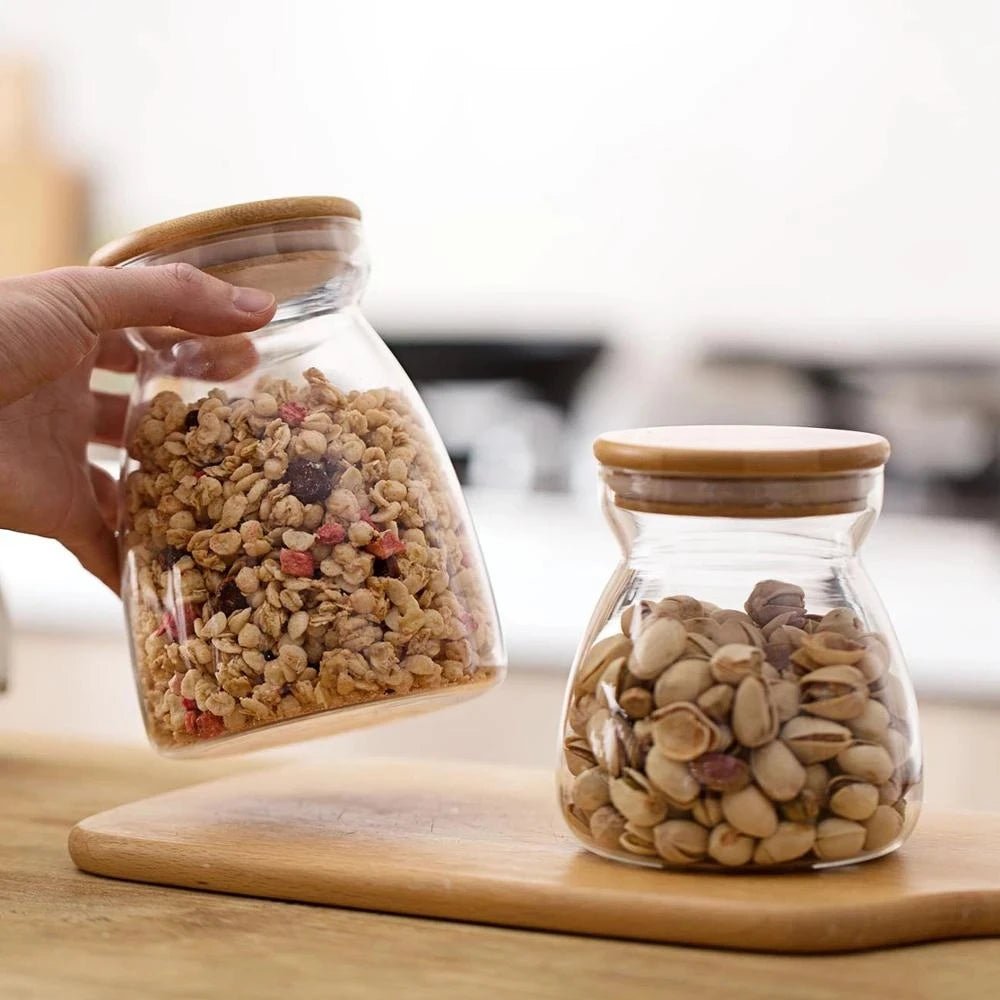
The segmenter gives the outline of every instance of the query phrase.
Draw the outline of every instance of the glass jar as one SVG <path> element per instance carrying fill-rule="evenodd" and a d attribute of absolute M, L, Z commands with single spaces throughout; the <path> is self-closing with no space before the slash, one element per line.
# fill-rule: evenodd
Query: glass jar
<path fill-rule="evenodd" d="M 559 783 L 561 807 L 568 825 L 588 849 L 606 857 L 654 867 L 714 870 L 766 870 L 824 868 L 867 860 L 897 849 L 916 823 L 921 788 L 921 755 L 915 698 L 896 638 L 857 553 L 880 510 L 887 441 L 876 435 L 811 428 L 721 426 L 648 428 L 603 435 L 594 443 L 603 481 L 603 509 L 624 554 L 597 606 L 573 667 L 564 708 Z"/>
<path fill-rule="evenodd" d="M 201 213 L 139 231 L 101 249 L 91 263 L 132 268 L 184 261 L 233 283 L 271 290 L 279 302 L 273 322 L 254 334 L 223 338 L 194 337 L 176 330 L 134 329 L 128 335 L 138 354 L 137 382 L 131 405 L 122 478 L 122 588 L 139 695 L 150 741 L 161 751 L 181 756 L 248 749 L 355 728 L 404 714 L 436 708 L 482 693 L 503 678 L 505 659 L 493 599 L 469 515 L 444 447 L 412 384 L 358 309 L 368 269 L 357 207 L 338 198 L 299 198 L 247 204 Z"/>

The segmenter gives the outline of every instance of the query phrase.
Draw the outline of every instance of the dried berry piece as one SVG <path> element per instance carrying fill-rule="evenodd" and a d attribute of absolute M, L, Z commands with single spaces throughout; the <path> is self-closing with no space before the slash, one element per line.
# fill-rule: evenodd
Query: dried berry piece
<path fill-rule="evenodd" d="M 191 430 L 198 426 L 198 415 L 199 411 L 197 407 L 194 407 L 186 414 L 184 422 L 184 428 L 187 430 Z"/>
<path fill-rule="evenodd" d="M 386 531 L 364 548 L 364 550 L 380 559 L 385 559 L 405 551 L 406 545 L 395 532 Z"/>
<path fill-rule="evenodd" d="M 222 718 L 210 712 L 203 712 L 197 718 L 195 722 L 195 728 L 197 735 L 203 738 L 212 738 L 224 734 L 225 728 Z"/>
<path fill-rule="evenodd" d="M 372 576 L 398 578 L 400 575 L 400 571 L 397 556 L 391 556 L 386 559 L 376 558 L 373 563 Z"/>
<path fill-rule="evenodd" d="M 162 568 L 167 569 L 171 568 L 181 559 L 187 554 L 186 550 L 170 546 L 160 551 L 157 556 L 157 559 Z"/>
<path fill-rule="evenodd" d="M 184 708 L 189 711 L 198 709 L 197 708 L 196 700 L 188 698 L 183 698 L 183 704 Z"/>
<path fill-rule="evenodd" d="M 315 537 L 317 542 L 328 545 L 337 544 L 343 541 L 346 536 L 346 532 L 342 525 L 335 523 L 328 523 L 320 526 L 315 533 Z"/>
<path fill-rule="evenodd" d="M 216 608 L 228 616 L 246 607 L 246 599 L 234 581 L 230 580 L 223 584 L 218 593 L 216 601 Z"/>
<path fill-rule="evenodd" d="M 171 641 L 177 641 L 179 636 L 186 637 L 192 633 L 193 623 L 199 612 L 199 607 L 191 603 L 185 603 L 180 606 L 180 616 L 168 610 L 164 611 L 159 625 L 153 634 L 158 635 L 167 634 Z M 180 622 L 180 629 L 177 627 Z"/>
<path fill-rule="evenodd" d="M 299 426 L 308 414 L 308 410 L 303 404 L 296 402 L 284 402 L 278 408 L 278 416 L 284 421 L 291 426 Z"/>
<path fill-rule="evenodd" d="M 185 714 L 185 731 L 193 736 L 196 732 L 196 726 L 199 714 L 195 709 L 188 709 Z"/>
<path fill-rule="evenodd" d="M 288 549 L 282 549 L 279 555 L 279 561 L 282 572 L 290 576 L 305 577 L 312 577 L 315 568 L 313 557 L 307 552 L 300 552 Z"/>
<path fill-rule="evenodd" d="M 317 503 L 325 501 L 332 491 L 334 475 L 332 468 L 326 462 L 311 462 L 302 458 L 295 458 L 289 464 L 285 480 L 291 487 L 292 492 L 302 503 Z"/>

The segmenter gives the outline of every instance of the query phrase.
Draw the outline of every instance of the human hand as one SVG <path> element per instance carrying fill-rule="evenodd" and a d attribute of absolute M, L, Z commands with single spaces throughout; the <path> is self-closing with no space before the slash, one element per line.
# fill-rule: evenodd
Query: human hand
<path fill-rule="evenodd" d="M 116 593 L 121 585 L 115 537 L 117 487 L 112 477 L 88 462 L 86 450 L 89 441 L 121 445 L 127 402 L 124 397 L 89 391 L 90 376 L 95 367 L 116 371 L 134 371 L 136 358 L 121 328 L 135 326 L 172 327 L 192 333 L 221 336 L 256 330 L 271 321 L 276 300 L 269 292 L 232 286 L 185 263 L 130 269 L 66 268 L 0 281 L 0 527 L 55 538 Z"/>

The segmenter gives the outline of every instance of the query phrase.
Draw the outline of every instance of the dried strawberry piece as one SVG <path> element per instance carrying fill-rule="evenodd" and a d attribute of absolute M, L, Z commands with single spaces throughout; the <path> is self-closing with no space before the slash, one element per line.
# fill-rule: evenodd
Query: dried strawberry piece
<path fill-rule="evenodd" d="M 337 544 L 343 541 L 346 536 L 346 531 L 340 524 L 334 523 L 328 523 L 320 526 L 315 533 L 315 538 L 319 543 L 328 545 Z"/>
<path fill-rule="evenodd" d="M 183 705 L 186 710 L 195 710 L 197 706 L 195 699 L 185 698 L 183 700 Z"/>
<path fill-rule="evenodd" d="M 160 625 L 154 634 L 159 635 L 166 633 L 172 641 L 177 641 L 180 634 L 178 630 L 178 620 L 176 612 L 165 611 L 161 620 Z M 183 603 L 181 607 L 182 638 L 192 634 L 194 620 L 199 612 L 198 606 L 191 603 Z"/>
<path fill-rule="evenodd" d="M 171 678 L 168 685 L 168 689 L 173 695 L 181 695 L 181 683 L 184 676 L 180 673 L 174 673 Z"/>
<path fill-rule="evenodd" d="M 282 549 L 279 556 L 281 572 L 291 576 L 304 577 L 312 577 L 315 567 L 312 555 L 307 552 L 301 552 L 288 549 Z"/>
<path fill-rule="evenodd" d="M 188 710 L 185 714 L 185 731 L 190 734 L 194 735 L 196 733 L 196 729 L 199 713 L 195 710 Z"/>
<path fill-rule="evenodd" d="M 381 559 L 387 559 L 394 555 L 404 552 L 406 547 L 405 543 L 392 531 L 387 531 L 365 547 L 365 551 Z"/>
<path fill-rule="evenodd" d="M 202 478 L 206 474 L 204 470 L 200 469 L 197 469 L 194 474 L 194 478 L 198 479 Z"/>
<path fill-rule="evenodd" d="M 195 724 L 197 735 L 204 738 L 212 738 L 223 734 L 225 730 L 225 726 L 222 718 L 210 712 L 203 712 L 197 718 Z"/>
<path fill-rule="evenodd" d="M 371 512 L 365 512 L 360 513 L 360 520 L 369 525 L 377 530 L 379 529 L 379 525 L 373 520 Z"/>
<path fill-rule="evenodd" d="M 284 402 L 278 408 L 278 416 L 285 422 L 291 426 L 299 426 L 308 414 L 308 410 L 303 404 L 296 402 Z"/>

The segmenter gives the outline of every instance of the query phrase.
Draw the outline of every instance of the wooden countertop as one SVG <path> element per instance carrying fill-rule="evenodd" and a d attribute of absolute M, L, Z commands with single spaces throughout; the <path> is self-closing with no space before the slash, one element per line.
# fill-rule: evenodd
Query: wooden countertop
<path fill-rule="evenodd" d="M 954 942 L 850 955 L 799 957 L 746 954 L 572 937 L 216 895 L 117 882 L 84 875 L 74 868 L 65 849 L 69 826 L 86 815 L 139 797 L 254 765 L 170 763 L 143 751 L 6 735 L 0 743 L 0 996 L 79 998 L 185 998 L 227 993 L 246 998 L 336 996 L 341 1000 L 403 994 L 407 1000 L 490 997 L 546 998 L 622 996 L 631 1000 L 677 996 L 810 1000 L 887 995 L 955 1000 L 994 996 L 1000 973 L 1000 939 Z"/>

